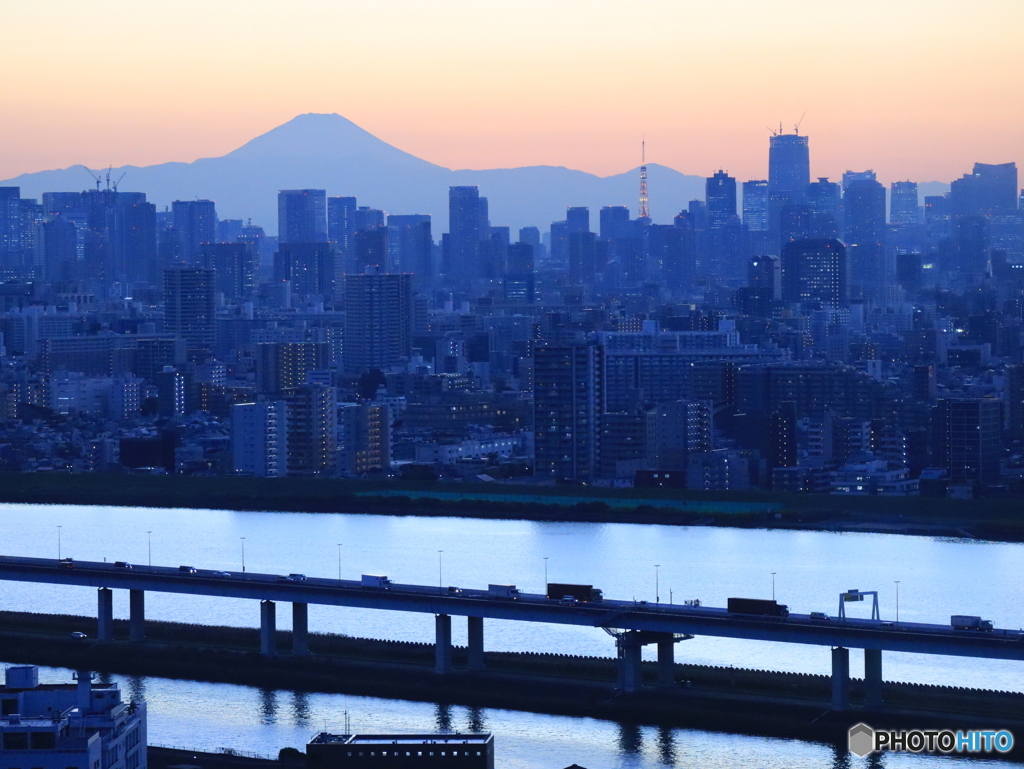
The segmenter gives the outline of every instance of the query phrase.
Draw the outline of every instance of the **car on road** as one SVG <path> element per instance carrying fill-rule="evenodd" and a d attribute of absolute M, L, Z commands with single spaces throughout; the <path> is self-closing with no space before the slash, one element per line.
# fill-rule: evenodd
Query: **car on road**
<path fill-rule="evenodd" d="M 823 621 L 828 621 L 832 618 L 826 613 L 817 611 L 812 611 L 809 615 L 810 620 Z"/>
<path fill-rule="evenodd" d="M 216 571 L 212 572 L 212 576 L 222 578 L 231 578 L 231 573 L 224 571 Z"/>
<path fill-rule="evenodd" d="M 79 631 L 75 631 L 70 634 L 71 638 L 78 639 L 84 639 L 88 638 L 87 634 L 83 632 Z"/>
<path fill-rule="evenodd" d="M 197 574 L 197 569 L 191 566 L 185 565 L 179 565 L 179 572 L 183 573 L 192 574 Z"/>
<path fill-rule="evenodd" d="M 292 573 L 287 576 L 290 581 L 304 581 L 307 579 L 306 575 L 298 573 Z"/>
<path fill-rule="evenodd" d="M 117 561 L 113 564 L 115 568 L 129 569 L 133 568 L 132 564 L 122 561 Z"/>

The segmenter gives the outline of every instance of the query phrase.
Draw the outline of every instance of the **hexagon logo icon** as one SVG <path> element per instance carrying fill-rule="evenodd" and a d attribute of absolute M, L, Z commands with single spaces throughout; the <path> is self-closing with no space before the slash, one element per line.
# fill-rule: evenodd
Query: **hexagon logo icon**
<path fill-rule="evenodd" d="M 849 729 L 848 736 L 848 747 L 851 752 L 862 758 L 874 751 L 874 729 L 863 723 L 859 723 Z"/>

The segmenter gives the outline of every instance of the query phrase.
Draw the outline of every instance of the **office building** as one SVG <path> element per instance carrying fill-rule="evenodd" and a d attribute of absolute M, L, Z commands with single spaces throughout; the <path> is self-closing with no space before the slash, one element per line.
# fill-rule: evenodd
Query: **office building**
<path fill-rule="evenodd" d="M 344 367 L 349 374 L 359 374 L 372 369 L 387 370 L 411 356 L 413 307 L 412 294 L 412 276 L 408 274 L 366 274 L 345 276 L 345 334 Z"/>
<path fill-rule="evenodd" d="M 409 215 L 387 215 L 387 241 L 389 256 L 389 269 L 394 272 L 413 273 L 415 283 L 428 282 L 433 276 L 433 244 L 431 226 L 431 219 L 429 215 L 413 214 Z"/>
<path fill-rule="evenodd" d="M 259 263 L 258 255 L 250 243 L 242 242 L 204 244 L 201 248 L 201 266 L 215 270 L 216 277 L 215 282 L 217 293 L 221 293 L 226 301 L 233 302 L 249 300 L 254 297 L 258 283 Z"/>
<path fill-rule="evenodd" d="M 782 280 L 782 299 L 790 304 L 817 303 L 827 304 L 836 307 L 845 306 L 848 302 L 846 248 L 840 241 L 833 240 L 799 240 L 786 244 L 783 249 L 781 262 Z M 769 268 L 766 263 L 762 272 L 766 272 Z"/>
<path fill-rule="evenodd" d="M 535 280 L 535 248 L 525 241 L 509 245 L 508 255 L 506 263 L 506 272 L 503 283 L 504 297 L 507 302 L 519 304 L 531 304 L 536 301 Z"/>
<path fill-rule="evenodd" d="M 803 196 L 810 182 L 809 149 L 809 137 L 792 134 L 777 133 L 770 137 L 769 158 L 769 173 L 768 186 L 770 194 L 788 193 L 798 198 Z"/>
<path fill-rule="evenodd" d="M 202 245 L 217 242 L 217 217 L 214 202 L 209 200 L 197 200 L 193 201 L 176 201 L 172 202 L 173 228 L 179 240 L 181 261 L 190 264 L 198 264 L 200 260 Z"/>
<path fill-rule="evenodd" d="M 598 476 L 600 417 L 604 411 L 603 362 L 603 347 L 595 345 L 542 345 L 534 349 L 535 476 L 585 482 Z"/>
<path fill-rule="evenodd" d="M 274 255 L 274 276 L 276 280 L 290 282 L 292 295 L 308 297 L 318 297 L 327 302 L 333 301 L 339 287 L 338 282 L 341 271 L 340 257 L 333 243 L 325 242 L 299 242 L 281 243 Z"/>
<path fill-rule="evenodd" d="M 308 189 L 299 190 L 281 190 L 278 195 L 278 236 L 280 244 L 307 243 L 320 243 L 328 241 L 326 192 L 322 190 Z"/>
<path fill-rule="evenodd" d="M 351 245 L 351 238 L 354 233 L 354 213 L 357 208 L 357 199 L 353 197 L 328 197 L 327 202 L 327 238 L 330 242 L 335 243 L 340 253 L 347 253 Z"/>
<path fill-rule="evenodd" d="M 448 278 L 458 284 L 464 284 L 480 277 L 480 242 L 484 234 L 485 208 L 476 186 L 452 186 L 449 191 L 449 229 L 447 245 L 446 261 L 444 271 Z"/>
<path fill-rule="evenodd" d="M 346 273 L 359 274 L 369 271 L 376 272 L 387 272 L 390 268 L 388 255 L 389 251 L 388 238 L 389 228 L 381 226 L 357 231 L 354 236 L 346 268 Z"/>
<path fill-rule="evenodd" d="M 877 301 L 883 299 L 888 279 L 894 270 L 889 270 L 886 263 L 885 236 L 886 214 L 886 196 L 884 186 L 875 179 L 872 171 L 856 174 L 848 171 L 844 176 L 844 207 L 845 239 L 848 249 L 847 254 L 851 287 L 851 296 Z"/>
<path fill-rule="evenodd" d="M 163 296 L 164 300 L 164 331 L 184 339 L 188 361 L 201 362 L 213 353 L 215 341 L 215 311 L 216 275 L 213 269 L 183 265 L 164 270 Z"/>
<path fill-rule="evenodd" d="M 287 473 L 287 443 L 286 404 L 282 401 L 268 401 L 257 403 L 236 403 L 231 406 L 231 443 L 233 473 L 263 477 L 280 477 Z"/>
<path fill-rule="evenodd" d="M 889 219 L 890 223 L 900 225 L 914 225 L 919 223 L 919 210 L 918 187 L 916 182 L 906 181 L 898 181 L 892 183 L 890 187 L 890 214 Z"/>

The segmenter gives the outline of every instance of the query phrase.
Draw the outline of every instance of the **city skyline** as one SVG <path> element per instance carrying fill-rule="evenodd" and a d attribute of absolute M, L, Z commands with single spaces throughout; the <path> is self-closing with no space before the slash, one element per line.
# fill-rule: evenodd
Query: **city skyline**
<path fill-rule="evenodd" d="M 647 135 L 648 161 L 704 176 L 721 167 L 739 178 L 763 178 L 768 128 L 791 131 L 805 112 L 801 131 L 816 136 L 816 174 L 836 177 L 848 168 L 874 168 L 882 181 L 951 179 L 983 153 L 988 162 L 1013 161 L 1022 136 L 1021 108 L 1011 99 L 1020 7 L 1000 0 L 979 4 L 965 17 L 953 3 L 861 4 L 848 9 L 796 1 L 773 7 L 740 0 L 710 9 L 650 2 L 621 7 L 608 4 L 517 4 L 514 16 L 504 4 L 398 3 L 384 25 L 371 8 L 307 1 L 291 7 L 292 22 L 278 30 L 268 5 L 226 2 L 165 17 L 150 9 L 113 1 L 87 10 L 70 3 L 11 9 L 1 36 L 0 59 L 10 71 L 35 75 L 7 78 L 0 89 L 8 118 L 0 133 L 8 152 L 0 162 L 0 177 L 72 165 L 143 165 L 216 156 L 302 112 L 338 112 L 411 153 L 451 169 L 559 164 L 604 176 L 636 167 L 641 136 Z M 85 61 L 118 77 L 67 77 Z"/>

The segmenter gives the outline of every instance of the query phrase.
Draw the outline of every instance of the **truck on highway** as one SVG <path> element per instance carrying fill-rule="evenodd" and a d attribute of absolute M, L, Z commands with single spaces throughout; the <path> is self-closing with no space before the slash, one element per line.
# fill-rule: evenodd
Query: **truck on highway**
<path fill-rule="evenodd" d="M 953 629 L 964 630 L 993 631 L 993 623 L 989 620 L 985 620 L 978 616 L 966 615 L 952 615 L 950 622 Z"/>
<path fill-rule="evenodd" d="M 603 599 L 603 594 L 601 590 L 589 585 L 566 583 L 548 583 L 547 588 L 547 598 L 555 600 L 560 600 L 570 597 L 579 602 L 601 602 Z"/>
<path fill-rule="evenodd" d="M 363 574 L 361 577 L 361 584 L 363 587 L 378 588 L 387 588 L 391 583 L 388 577 L 383 575 L 375 575 Z"/>
<path fill-rule="evenodd" d="M 488 595 L 491 597 L 516 599 L 520 592 L 515 585 L 488 584 Z"/>
<path fill-rule="evenodd" d="M 727 611 L 732 614 L 742 614 L 784 618 L 789 616 L 788 606 L 779 604 L 774 600 L 739 598 L 728 598 Z"/>

